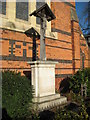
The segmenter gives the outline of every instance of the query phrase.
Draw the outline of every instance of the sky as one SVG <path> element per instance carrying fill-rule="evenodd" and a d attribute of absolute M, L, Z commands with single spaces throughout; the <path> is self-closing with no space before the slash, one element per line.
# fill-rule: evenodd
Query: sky
<path fill-rule="evenodd" d="M 77 15 L 79 19 L 79 23 L 81 27 L 82 32 L 84 32 L 82 33 L 86 35 L 89 34 L 90 36 L 90 17 L 89 19 L 90 15 L 90 11 L 89 13 L 90 9 L 90 4 L 88 8 L 88 3 L 90 2 L 76 2 L 76 9 Z"/>

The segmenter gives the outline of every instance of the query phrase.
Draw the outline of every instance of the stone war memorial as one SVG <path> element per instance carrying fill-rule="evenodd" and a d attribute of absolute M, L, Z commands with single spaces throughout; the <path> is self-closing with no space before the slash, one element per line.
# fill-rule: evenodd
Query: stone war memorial
<path fill-rule="evenodd" d="M 48 61 L 46 59 L 45 40 L 46 23 L 48 21 L 52 21 L 50 20 L 55 19 L 55 15 L 53 14 L 51 10 L 47 4 L 47 3 L 45 4 L 38 9 L 36 10 L 32 13 L 29 15 L 31 16 L 33 15 L 37 17 L 40 17 L 40 60 L 38 61 L 28 62 L 31 66 L 32 85 L 34 86 L 35 91 L 35 95 L 33 101 L 35 104 L 37 108 L 38 109 L 40 110 L 45 109 L 59 105 L 63 103 L 66 103 L 67 101 L 67 99 L 59 94 L 56 94 L 55 91 L 55 64 L 59 63 L 58 62 Z"/>
<path fill-rule="evenodd" d="M 63 104 L 67 102 L 67 98 L 56 93 L 55 91 L 59 91 L 60 85 L 62 80 L 70 76 L 71 76 L 79 70 L 83 68 L 89 68 L 90 66 L 90 50 L 89 37 L 85 39 L 79 25 L 79 21 L 76 12 L 75 0 L 71 2 L 66 0 L 64 1 L 60 0 L 54 1 L 48 0 L 44 0 L 41 2 L 28 0 L 25 2 L 21 2 L 17 0 L 16 0 L 12 2 L 8 2 L 5 0 L 2 4 L 2 11 L 0 11 L 0 19 L 2 20 L 2 24 L 0 24 L 0 44 L 1 48 L 0 55 L 0 71 L 10 70 L 11 71 L 20 72 L 22 76 L 26 76 L 31 82 L 31 83 L 34 87 L 35 92 L 34 95 L 33 102 L 36 108 L 39 110 L 47 109 L 52 107 L 55 106 Z"/>

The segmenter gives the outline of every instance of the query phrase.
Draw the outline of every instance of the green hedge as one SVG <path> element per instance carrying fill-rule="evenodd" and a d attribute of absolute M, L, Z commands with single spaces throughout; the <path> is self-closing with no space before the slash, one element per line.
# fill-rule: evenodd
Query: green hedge
<path fill-rule="evenodd" d="M 69 110 L 64 108 L 63 110 L 59 109 L 61 110 L 57 110 L 57 112 L 56 112 L 54 120 L 89 120 L 89 117 L 86 111 L 86 107 L 83 105 L 80 107 L 79 107 L 77 111 L 73 110 L 75 111 L 71 110 L 73 109 Z"/>
<path fill-rule="evenodd" d="M 90 95 L 90 68 L 88 68 L 81 70 L 77 71 L 77 73 L 73 76 L 71 77 L 69 83 L 70 83 L 70 87 L 69 87 L 75 94 L 76 92 L 76 94 L 81 92 L 81 84 L 82 84 L 86 83 L 87 85 L 87 93 L 89 97 Z"/>
<path fill-rule="evenodd" d="M 3 113 L 4 115 L 6 110 L 7 116 L 9 116 L 11 118 L 16 120 L 17 118 L 17 120 L 21 118 L 24 119 L 30 115 L 30 109 L 32 101 L 32 96 L 33 98 L 32 91 L 32 86 L 30 86 L 30 80 L 28 80 L 25 76 L 21 76 L 21 74 L 20 73 L 16 73 L 11 71 L 6 71 L 2 72 L 2 103 Z M 4 117 L 3 119 L 5 119 L 5 114 Z"/>
<path fill-rule="evenodd" d="M 80 70 L 76 72 L 73 76 L 69 77 L 68 77 L 63 80 L 62 81 L 60 84 L 60 93 L 65 93 L 70 92 L 70 90 L 74 92 L 75 94 L 79 94 L 81 91 L 81 84 L 82 84 L 86 83 L 87 85 L 87 95 L 90 96 L 90 68 L 85 68 L 87 69 Z"/>

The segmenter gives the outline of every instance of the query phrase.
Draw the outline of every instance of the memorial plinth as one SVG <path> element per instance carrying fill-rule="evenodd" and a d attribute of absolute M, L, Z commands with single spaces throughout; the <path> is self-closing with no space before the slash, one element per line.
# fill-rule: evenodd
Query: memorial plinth
<path fill-rule="evenodd" d="M 67 101 L 66 97 L 63 97 L 59 95 L 61 94 L 56 94 L 55 91 L 55 64 L 59 63 L 58 62 L 48 61 L 34 61 L 32 62 L 28 62 L 31 66 L 31 75 L 32 80 L 31 82 L 34 88 L 34 92 L 35 90 L 33 101 L 35 108 L 37 107 L 38 110 L 40 110 L 48 108 L 59 105 L 63 103 L 66 103 Z"/>

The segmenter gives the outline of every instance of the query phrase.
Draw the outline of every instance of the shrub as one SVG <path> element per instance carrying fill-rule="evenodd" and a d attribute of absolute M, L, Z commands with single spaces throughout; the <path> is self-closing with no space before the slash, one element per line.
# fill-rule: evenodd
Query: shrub
<path fill-rule="evenodd" d="M 15 120 L 17 119 L 18 120 L 19 118 L 26 119 L 24 118 L 30 114 L 29 106 L 30 107 L 31 107 L 32 97 L 33 97 L 32 94 L 32 86 L 30 86 L 30 80 L 28 80 L 25 76 L 21 76 L 21 74 L 20 73 L 16 73 L 11 71 L 6 71 L 2 72 L 2 107 L 4 111 L 6 111 L 9 117 L 15 119 Z"/>
<path fill-rule="evenodd" d="M 55 119 L 53 120 L 88 120 L 89 118 L 88 114 L 87 114 L 85 105 L 83 103 L 80 107 L 74 108 L 76 107 L 71 105 L 71 110 L 69 105 L 69 109 L 67 106 L 68 109 L 65 108 L 61 110 L 62 109 L 57 110 L 55 115 Z M 75 104 L 74 103 L 74 105 L 75 105 Z"/>
<path fill-rule="evenodd" d="M 73 92 L 77 94 L 81 92 L 81 84 L 85 84 L 86 82 L 87 86 L 87 92 L 89 97 L 90 95 L 90 68 L 86 68 L 88 69 L 85 69 L 77 71 L 77 73 L 75 75 L 70 78 L 70 87 L 69 87 Z"/>
<path fill-rule="evenodd" d="M 88 115 L 87 114 L 85 115 L 84 116 L 82 111 L 80 114 L 80 115 L 76 112 L 71 111 L 67 110 L 69 111 L 63 110 L 62 112 L 61 110 L 59 114 L 56 114 L 55 119 L 53 120 L 88 120 Z"/>

